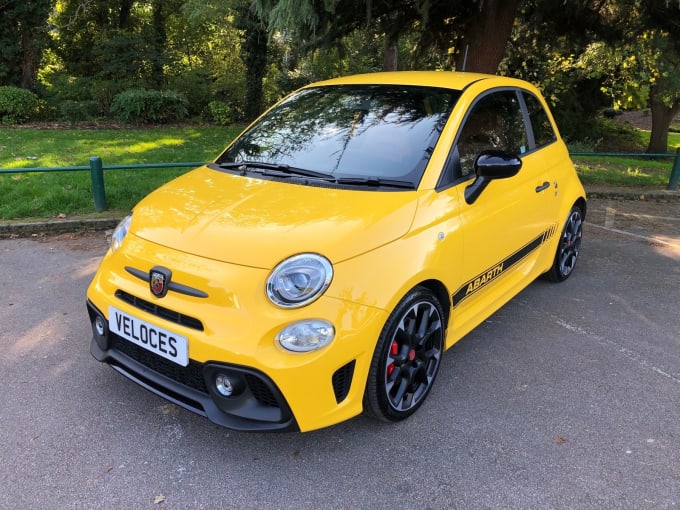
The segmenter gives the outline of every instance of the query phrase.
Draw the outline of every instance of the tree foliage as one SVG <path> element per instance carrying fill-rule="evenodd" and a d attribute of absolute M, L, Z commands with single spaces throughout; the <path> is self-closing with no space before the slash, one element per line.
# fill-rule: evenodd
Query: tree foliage
<path fill-rule="evenodd" d="M 275 100 L 310 81 L 347 74 L 385 69 L 429 69 L 478 71 L 522 77 L 538 84 L 552 104 L 563 133 L 572 138 L 597 136 L 596 116 L 605 108 L 650 108 L 654 121 L 649 151 L 663 152 L 670 121 L 680 108 L 680 0 L 462 0 L 455 2 L 438 0 L 230 0 L 223 2 L 205 0 L 0 0 L 0 85 L 14 85 L 37 92 L 49 104 L 45 111 L 71 119 L 108 114 L 116 96 L 130 89 L 174 91 L 187 98 L 188 115 L 208 117 L 221 110 L 220 119 L 252 119 Z"/>
<path fill-rule="evenodd" d="M 449 47 L 455 48 L 457 69 L 495 73 L 503 54 L 520 0 L 468 0 L 457 2 L 418 0 L 406 2 L 395 0 L 372 1 L 368 2 L 331 0 L 254 0 L 254 4 L 261 17 L 267 21 L 270 32 L 282 31 L 301 41 L 302 51 L 334 45 L 350 34 L 373 27 L 380 32 L 384 40 L 383 49 L 385 70 L 397 70 L 397 62 L 390 53 L 398 54 L 398 40 L 405 37 L 414 41 L 414 54 L 420 58 L 431 52 L 443 55 Z"/>
<path fill-rule="evenodd" d="M 34 86 L 43 51 L 48 41 L 48 18 L 52 2 L 51 0 L 26 0 L 22 1 L 0 0 L 0 85 L 12 85 L 30 89 Z"/>

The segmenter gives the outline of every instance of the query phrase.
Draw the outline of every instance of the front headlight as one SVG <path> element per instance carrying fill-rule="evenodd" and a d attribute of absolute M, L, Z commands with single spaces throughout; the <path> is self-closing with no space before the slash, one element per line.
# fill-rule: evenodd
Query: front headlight
<path fill-rule="evenodd" d="M 329 261 L 321 255 L 310 253 L 305 253 L 290 257 L 277 265 L 267 280 L 266 288 L 267 296 L 272 303 L 283 308 L 297 308 L 308 304 L 320 297 L 330 284 L 333 274 L 333 270 Z"/>
<path fill-rule="evenodd" d="M 132 216 L 128 215 L 120 222 L 114 231 L 112 235 L 111 247 L 111 251 L 114 252 L 119 248 L 124 238 L 128 232 Z"/>

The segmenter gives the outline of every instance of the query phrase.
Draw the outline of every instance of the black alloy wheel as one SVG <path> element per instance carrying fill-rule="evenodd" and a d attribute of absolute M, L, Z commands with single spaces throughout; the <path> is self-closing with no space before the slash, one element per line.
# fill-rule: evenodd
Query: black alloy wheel
<path fill-rule="evenodd" d="M 432 292 L 422 287 L 415 287 L 397 306 L 388 319 L 380 335 L 371 365 L 364 398 L 364 408 L 367 413 L 385 421 L 397 421 L 405 419 L 416 411 L 424 401 L 431 389 L 439 369 L 444 345 L 445 323 L 441 305 Z"/>
<path fill-rule="evenodd" d="M 562 232 L 553 264 L 552 268 L 548 271 L 547 275 L 549 279 L 555 282 L 561 282 L 567 279 L 572 273 L 575 267 L 580 251 L 582 241 L 583 215 L 582 209 L 578 206 L 574 206 L 571 210 Z"/>

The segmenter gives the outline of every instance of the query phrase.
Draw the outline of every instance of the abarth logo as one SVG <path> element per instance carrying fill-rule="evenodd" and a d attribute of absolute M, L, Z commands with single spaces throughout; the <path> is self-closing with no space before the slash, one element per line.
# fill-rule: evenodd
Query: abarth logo
<path fill-rule="evenodd" d="M 490 270 L 468 283 L 467 287 L 465 291 L 465 296 L 466 296 L 480 288 L 480 287 L 485 285 L 495 278 L 499 276 L 504 270 L 502 262 Z"/>
<path fill-rule="evenodd" d="M 150 290 L 154 296 L 161 298 L 166 296 L 171 276 L 171 271 L 166 268 L 157 266 L 151 269 L 149 273 L 149 282 Z"/>

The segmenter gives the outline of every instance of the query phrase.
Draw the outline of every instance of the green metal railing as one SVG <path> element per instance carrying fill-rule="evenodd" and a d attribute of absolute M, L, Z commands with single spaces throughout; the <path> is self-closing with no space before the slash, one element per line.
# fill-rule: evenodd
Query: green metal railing
<path fill-rule="evenodd" d="M 676 191 L 680 182 L 680 148 L 678 148 L 675 154 L 661 153 L 656 154 L 650 153 L 624 153 L 602 152 L 570 152 L 570 156 L 585 157 L 632 157 L 640 159 L 649 159 L 674 158 L 674 160 L 667 188 L 669 190 Z"/>
<path fill-rule="evenodd" d="M 112 165 L 104 166 L 101 158 L 97 156 L 90 157 L 88 166 L 41 167 L 31 168 L 0 168 L 0 175 L 14 173 L 82 171 L 90 171 L 95 211 L 101 212 L 107 209 L 103 170 L 140 169 L 167 168 L 178 168 L 182 167 L 193 168 L 206 164 L 202 162 L 170 163 L 142 164 L 132 165 Z M 627 157 L 655 159 L 664 158 L 674 158 L 667 189 L 677 191 L 680 180 L 680 147 L 674 154 L 619 153 L 571 152 L 570 156 L 585 157 Z"/>
<path fill-rule="evenodd" d="M 89 161 L 89 166 L 40 167 L 30 168 L 0 168 L 0 175 L 14 173 L 58 172 L 75 171 L 90 171 L 95 210 L 101 212 L 107 209 L 103 170 L 107 170 L 169 168 L 179 168 L 183 167 L 192 168 L 198 167 L 207 163 L 201 162 L 171 163 L 139 164 L 133 165 L 110 165 L 104 166 L 101 158 L 97 156 L 92 156 Z"/>

